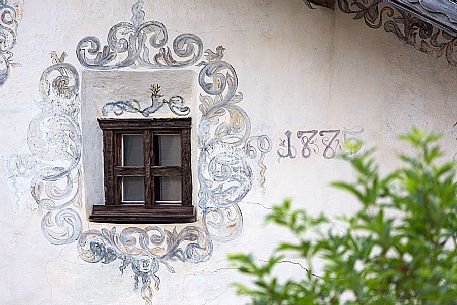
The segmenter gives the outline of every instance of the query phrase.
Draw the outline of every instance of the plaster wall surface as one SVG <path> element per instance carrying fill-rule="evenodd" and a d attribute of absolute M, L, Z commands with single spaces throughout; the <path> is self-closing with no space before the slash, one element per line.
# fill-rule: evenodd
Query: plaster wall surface
<path fill-rule="evenodd" d="M 146 20 L 159 20 L 168 27 L 169 35 L 175 37 L 182 33 L 194 33 L 203 40 L 204 48 L 214 50 L 221 44 L 226 49 L 224 57 L 236 70 L 244 98 L 240 105 L 249 116 L 253 134 L 266 134 L 271 140 L 273 150 L 265 156 L 266 180 L 263 190 L 259 183 L 259 168 L 253 165 L 253 187 L 239 204 L 243 215 L 243 230 L 235 240 L 224 242 L 214 241 L 214 250 L 209 260 L 198 264 L 174 262 L 175 274 L 162 267 L 157 274 L 161 281 L 159 291 L 153 291 L 152 303 L 156 305 L 181 304 L 185 305 L 244 304 L 244 300 L 235 295 L 230 283 L 245 280 L 227 263 L 226 254 L 236 252 L 254 252 L 258 260 L 266 259 L 277 241 L 288 237 L 283 230 L 264 225 L 264 218 L 271 206 L 287 197 L 293 198 L 295 204 L 317 214 L 322 210 L 334 217 L 351 212 L 356 205 L 352 198 L 329 187 L 329 181 L 352 178 L 353 174 L 347 165 L 337 159 L 324 159 L 322 147 L 308 159 L 301 157 L 301 144 L 295 133 L 301 130 L 364 130 L 357 135 L 369 146 L 376 146 L 384 171 L 397 165 L 395 155 L 406 149 L 395 137 L 415 126 L 442 133 L 447 158 L 453 158 L 456 152 L 456 130 L 453 126 L 456 121 L 457 69 L 444 61 L 419 52 L 380 29 L 374 30 L 344 14 L 323 9 L 310 10 L 299 0 L 251 0 L 241 1 L 191 0 L 145 0 Z M 13 67 L 9 79 L 0 89 L 1 111 L 0 146 L 0 243 L 3 247 L 0 253 L 0 304 L 9 305 L 96 305 L 145 304 L 139 292 L 134 290 L 131 270 L 119 271 L 119 263 L 89 264 L 79 258 L 76 244 L 52 245 L 41 235 L 42 216 L 30 192 L 30 177 L 18 177 L 12 169 L 11 156 L 27 153 L 27 132 L 30 121 L 41 111 L 36 103 L 40 99 L 39 83 L 42 72 L 51 64 L 50 51 L 65 52 L 69 55 L 65 61 L 75 66 L 87 85 L 81 94 L 83 133 L 83 157 L 90 158 L 92 152 L 85 150 L 91 145 L 96 126 L 84 110 L 97 111 L 87 96 L 113 96 L 123 98 L 122 93 L 112 87 L 103 88 L 111 83 L 99 72 L 91 72 L 80 65 L 75 53 L 78 42 L 89 34 L 104 39 L 114 23 L 130 20 L 133 1 L 121 0 L 36 1 L 25 0 L 20 3 L 21 14 L 13 60 L 21 65 Z M 163 82 L 166 90 L 184 90 L 178 94 L 189 96 L 192 117 L 195 123 L 202 117 L 198 109 L 200 93 L 194 72 L 189 70 L 187 80 L 176 78 L 179 85 Z M 287 130 L 292 131 L 292 144 L 296 150 L 296 158 L 279 158 L 278 150 Z M 92 203 L 82 199 L 81 215 L 83 231 L 112 226 L 88 223 L 87 210 Z M 158 74 L 140 68 L 123 70 L 138 76 L 144 72 L 144 88 L 148 88 Z M 299 277 L 304 271 L 295 264 L 283 263 L 281 274 Z M 193 165 L 197 164 L 197 137 L 193 135 Z M 89 196 L 102 197 L 92 183 Z M 83 175 L 91 175 L 89 170 L 83 160 Z M 101 165 L 90 170 L 100 171 Z M 118 225 L 118 231 L 128 226 Z M 178 231 L 186 225 L 176 225 Z M 194 181 L 195 193 L 199 184 Z M 89 176 L 96 179 L 100 173 Z M 175 226 L 163 226 L 171 230 Z"/>

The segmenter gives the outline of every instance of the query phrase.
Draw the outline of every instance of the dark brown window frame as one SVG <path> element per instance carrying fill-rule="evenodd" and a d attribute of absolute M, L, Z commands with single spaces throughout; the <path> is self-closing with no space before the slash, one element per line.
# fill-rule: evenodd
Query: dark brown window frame
<path fill-rule="evenodd" d="M 156 118 L 152 119 L 97 119 L 103 134 L 104 177 L 105 205 L 93 205 L 89 221 L 109 223 L 187 223 L 196 221 L 195 209 L 192 204 L 191 148 L 191 118 Z M 156 166 L 154 160 L 153 134 L 171 132 L 181 135 L 181 166 Z M 164 205 L 155 204 L 154 187 L 155 189 L 154 178 L 161 176 L 182 176 L 182 203 L 178 205 Z M 121 166 L 122 147 L 121 143 L 123 134 L 143 134 L 144 166 Z M 121 204 L 121 181 L 123 176 L 145 176 L 145 202 L 140 204 Z"/>

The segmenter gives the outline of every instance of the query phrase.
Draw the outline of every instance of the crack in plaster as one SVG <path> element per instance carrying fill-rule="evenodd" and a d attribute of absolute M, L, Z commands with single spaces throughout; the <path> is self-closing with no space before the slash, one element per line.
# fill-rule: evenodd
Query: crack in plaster
<path fill-rule="evenodd" d="M 48 270 L 49 264 L 50 264 L 54 261 L 60 258 L 62 255 L 64 248 L 61 248 L 58 255 L 54 258 L 51 259 L 47 261 L 44 267 L 44 274 L 46 282 L 50 288 L 50 296 L 51 298 L 50 305 L 53 305 L 53 286 L 48 277 Z"/>
<path fill-rule="evenodd" d="M 301 263 L 296 262 L 289 260 L 282 260 L 277 263 L 279 264 L 291 264 L 299 266 L 299 267 L 307 272 L 309 272 L 309 269 L 301 264 Z M 324 278 L 314 273 L 311 273 L 311 275 L 317 278 L 323 279 Z M 257 259 L 255 259 L 263 263 L 267 263 L 268 262 L 267 260 Z"/>
<path fill-rule="evenodd" d="M 258 202 L 254 202 L 242 201 L 241 203 L 253 205 L 257 205 L 265 209 L 269 210 L 273 210 L 273 208 L 272 207 L 268 207 Z"/>

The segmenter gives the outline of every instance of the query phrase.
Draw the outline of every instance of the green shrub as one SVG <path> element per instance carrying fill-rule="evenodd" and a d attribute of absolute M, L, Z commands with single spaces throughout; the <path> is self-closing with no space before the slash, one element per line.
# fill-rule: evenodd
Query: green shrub
<path fill-rule="evenodd" d="M 405 165 L 386 175 L 381 175 L 373 158 L 372 150 L 353 156 L 343 156 L 351 165 L 356 172 L 355 182 L 332 182 L 333 186 L 348 192 L 357 198 L 360 208 L 351 215 L 340 218 L 346 228 L 339 232 L 332 229 L 331 222 L 325 215 L 312 219 L 304 209 L 293 209 L 289 200 L 274 208 L 267 221 L 286 228 L 296 236 L 295 242 L 280 242 L 267 262 L 260 262 L 251 255 L 233 254 L 228 257 L 240 271 L 252 277 L 250 285 L 235 284 L 238 294 L 250 297 L 252 305 L 310 305 L 314 304 L 379 305 L 399 304 L 404 305 L 438 305 L 457 304 L 457 221 L 456 212 L 457 204 L 454 162 L 439 163 L 437 159 L 443 154 L 437 143 L 438 136 L 414 129 L 411 133 L 400 136 L 414 148 L 415 154 L 399 156 Z M 287 256 L 299 257 L 310 266 L 301 280 L 280 280 L 273 274 L 277 264 Z M 324 264 L 318 273 L 312 267 L 317 258 Z M 305 237 L 305 232 L 314 231 L 314 238 Z"/>

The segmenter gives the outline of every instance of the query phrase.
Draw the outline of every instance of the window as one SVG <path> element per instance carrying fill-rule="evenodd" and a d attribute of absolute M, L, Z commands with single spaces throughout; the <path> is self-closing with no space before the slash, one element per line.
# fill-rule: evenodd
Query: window
<path fill-rule="evenodd" d="M 195 212 L 192 202 L 191 153 L 191 118 L 186 118 L 164 119 L 99 119 L 98 121 L 103 133 L 104 175 L 105 205 L 94 205 L 89 221 L 97 222 L 130 223 L 178 223 L 195 221 Z M 89 174 L 91 169 L 86 169 Z"/>

